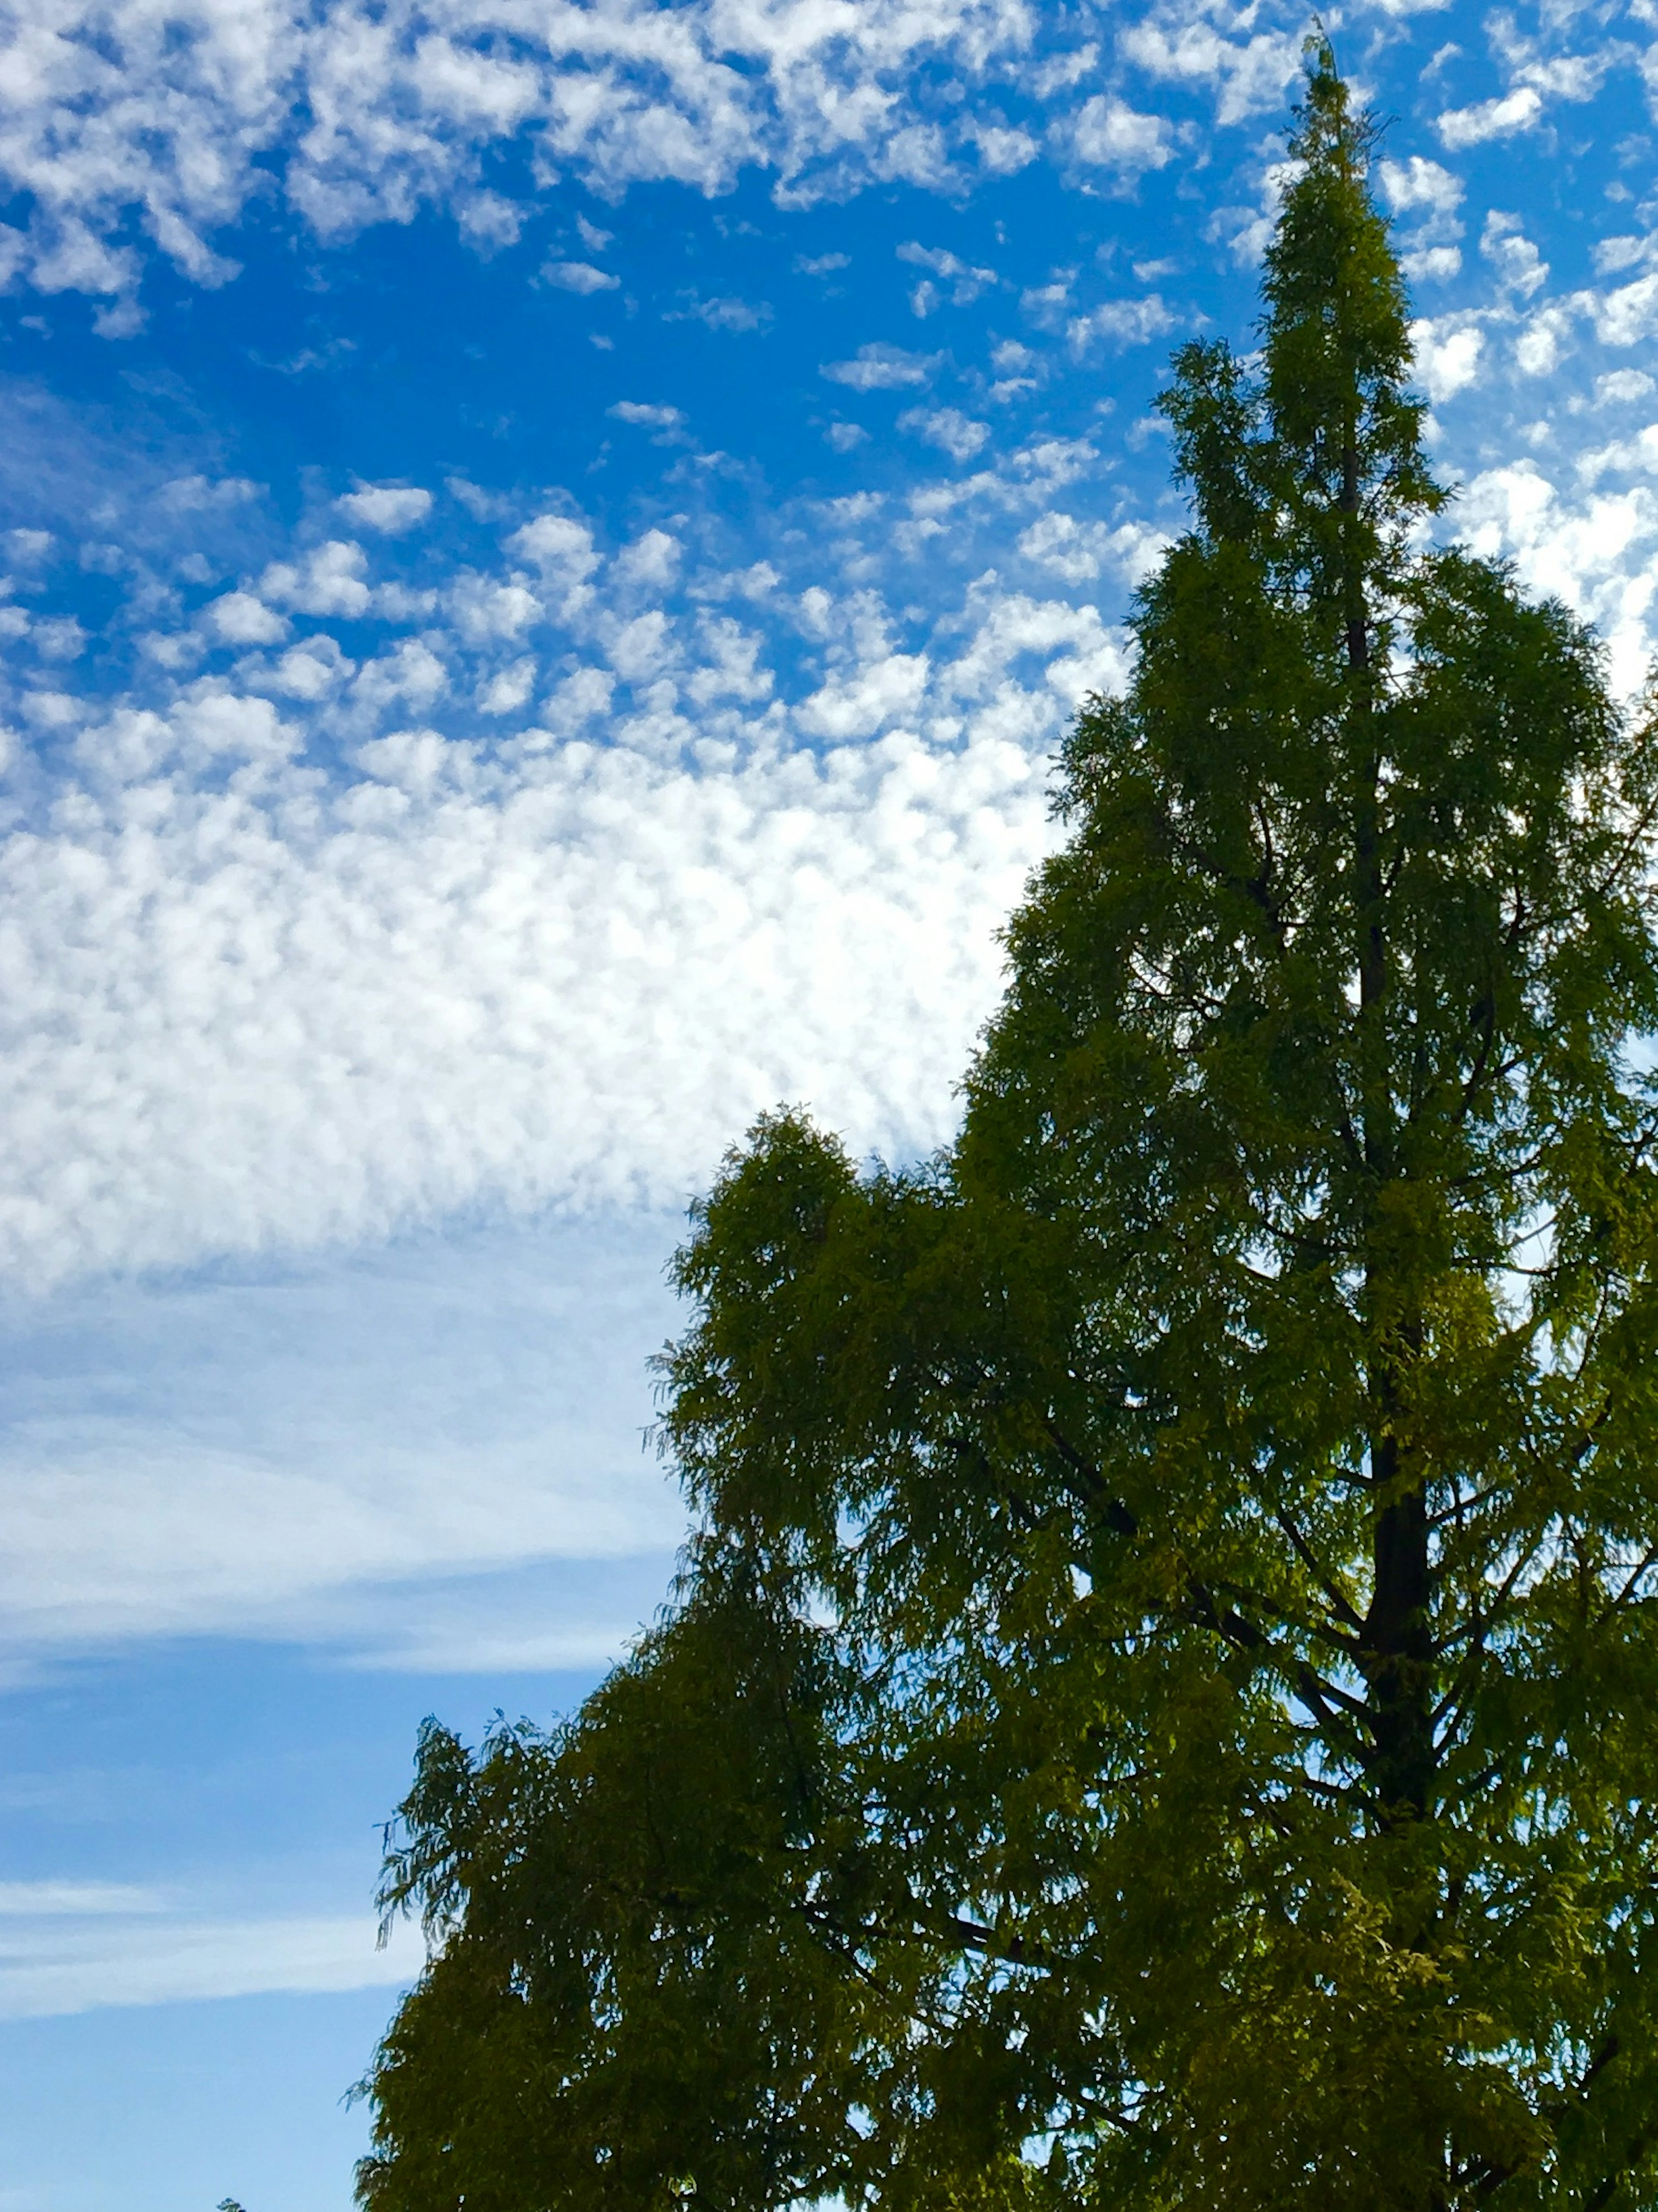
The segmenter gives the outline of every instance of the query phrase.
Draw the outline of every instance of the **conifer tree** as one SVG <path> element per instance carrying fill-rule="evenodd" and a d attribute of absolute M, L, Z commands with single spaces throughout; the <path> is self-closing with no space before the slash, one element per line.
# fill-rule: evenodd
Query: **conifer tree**
<path fill-rule="evenodd" d="M 1128 2212 L 1624 2212 L 1658 2204 L 1658 1193 L 1642 1043 L 1658 1016 L 1649 879 L 1658 769 L 1652 726 L 1612 702 L 1594 638 L 1428 526 L 1446 501 L 1424 459 L 1400 274 L 1366 181 L 1372 139 L 1321 41 L 1313 46 L 1255 355 L 1187 345 L 1164 400 L 1192 520 L 1138 599 L 1132 682 L 1079 717 L 1058 785 L 1068 836 L 1009 926 L 1008 995 L 969 1073 L 960 1140 L 920 1170 L 864 1171 L 799 1115 L 762 1122 L 700 1209 L 678 1269 L 694 1319 L 665 1363 L 665 1436 L 686 1481 L 697 1530 L 664 1620 L 566 1727 L 497 1731 L 476 1755 L 429 1723 L 384 1901 L 423 1911 L 442 1944 L 391 2027 L 371 2078 L 378 2143 L 360 2184 L 373 2212 L 634 2212 L 689 2197 L 718 2212 L 832 2201 L 980 2212 L 1051 2205 Z"/>

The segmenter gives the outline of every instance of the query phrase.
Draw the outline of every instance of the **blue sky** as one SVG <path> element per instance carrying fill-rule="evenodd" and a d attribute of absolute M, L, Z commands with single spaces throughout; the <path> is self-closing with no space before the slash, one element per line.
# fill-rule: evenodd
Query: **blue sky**
<path fill-rule="evenodd" d="M 661 1597 L 680 1520 L 649 1452 L 649 1356 L 676 1322 L 662 1272 L 690 1199 L 759 1109 L 802 1101 L 863 1151 L 912 1156 L 949 1133 L 956 1079 L 997 990 L 997 927 L 1049 841 L 1047 762 L 1079 698 L 1121 680 L 1130 594 L 1180 516 L 1151 398 L 1182 337 L 1247 333 L 1305 17 L 1267 3 L 1030 9 L 1009 0 L 710 0 L 710 4 L 15 0 L 0 78 L 0 2212 L 344 2212 L 363 2116 L 343 2106 L 414 1954 L 372 1942 L 378 1826 L 403 1787 L 418 1722 L 567 1707 Z M 1416 289 L 1418 368 L 1457 532 L 1600 625 L 1618 685 L 1633 693 L 1651 659 L 1658 539 L 1658 14 L 1632 7 L 1351 7 L 1327 15 L 1344 64 L 1388 122 L 1379 177 Z"/>

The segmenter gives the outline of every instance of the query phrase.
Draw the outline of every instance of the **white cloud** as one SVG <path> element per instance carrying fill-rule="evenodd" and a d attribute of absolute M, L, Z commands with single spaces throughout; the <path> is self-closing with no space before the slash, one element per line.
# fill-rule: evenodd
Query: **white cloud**
<path fill-rule="evenodd" d="M 52 1650 L 106 1647 L 137 1637 L 217 1632 L 271 1638 L 341 1637 L 349 1613 L 336 1601 L 352 1590 L 495 1569 L 527 1559 L 628 1559 L 654 1542 L 655 1558 L 671 1550 L 681 1529 L 679 1511 L 637 1437 L 649 1411 L 646 1362 L 655 1346 L 630 1335 L 640 1379 L 629 1378 L 621 1400 L 637 1418 L 631 1434 L 616 1423 L 602 1462 L 542 1469 L 539 1490 L 524 1451 L 466 1447 L 466 1485 L 456 1486 L 454 1444 L 420 1444 L 402 1423 L 395 1452 L 376 1448 L 350 1475 L 314 1462 L 322 1431 L 346 1459 L 359 1458 L 376 1421 L 366 1407 L 357 1438 L 298 1376 L 290 1380 L 308 1407 L 300 1449 L 270 1437 L 266 1456 L 233 1448 L 209 1452 L 158 1419 L 148 1428 L 130 1421 L 29 1452 L 33 1438 L 11 1439 L 4 1455 L 9 1492 L 0 1518 L 17 1550 L 0 1580 L 0 1646 L 13 1662 Z M 537 1431 L 543 1449 L 566 1455 L 587 1443 L 578 1427 L 555 1420 Z M 380 1607 L 381 1634 L 405 1632 L 418 1597 Z M 391 1405 L 414 1379 L 406 1370 L 381 1374 Z M 247 1346 L 222 1347 L 245 1380 Z M 429 1377 L 421 1376 L 420 1395 L 431 1404 Z M 54 1524 L 72 1514 L 74 1534 Z M 601 1626 L 616 1649 L 616 1623 Z"/>
<path fill-rule="evenodd" d="M 1119 41 L 1124 56 L 1154 78 L 1210 87 L 1215 94 L 1216 121 L 1226 125 L 1278 106 L 1300 64 L 1301 29 L 1259 33 L 1242 42 L 1227 39 L 1211 22 L 1200 20 L 1169 21 L 1177 12 L 1171 9 L 1160 21 L 1155 15 L 1126 28 Z"/>
<path fill-rule="evenodd" d="M 612 581 L 621 591 L 654 594 L 666 592 L 675 580 L 683 554 L 682 544 L 670 533 L 655 526 L 619 553 L 612 567 Z"/>
<path fill-rule="evenodd" d="M 967 306 L 985 291 L 1001 282 L 996 270 L 969 264 L 948 249 L 924 247 L 916 241 L 907 241 L 896 247 L 897 258 L 912 266 L 923 267 L 949 288 L 949 298 L 953 305 Z M 927 278 L 911 294 L 911 307 L 917 314 L 925 314 L 942 296 L 939 288 Z"/>
<path fill-rule="evenodd" d="M 1443 218 L 1452 217 L 1464 198 L 1466 188 L 1461 179 L 1450 171 L 1418 154 L 1402 161 L 1386 157 L 1380 164 L 1379 175 L 1384 195 L 1395 211 L 1412 213 L 1423 212 Z"/>
<path fill-rule="evenodd" d="M 941 357 L 919 356 L 884 342 L 873 342 L 861 346 L 853 359 L 822 365 L 820 373 L 826 379 L 859 391 L 905 389 L 929 384 Z"/>
<path fill-rule="evenodd" d="M 372 485 L 341 497 L 335 503 L 352 522 L 388 535 L 400 534 L 428 519 L 432 507 L 431 493 L 424 489 Z"/>
<path fill-rule="evenodd" d="M 1456 151 L 1524 131 L 1534 127 L 1543 113 L 1543 100 L 1536 89 L 1527 84 L 1503 95 L 1465 108 L 1444 111 L 1438 118 L 1436 125 L 1443 144 Z"/>
<path fill-rule="evenodd" d="M 1602 404 L 1631 404 L 1644 398 L 1655 390 L 1654 379 L 1644 371 L 1631 368 L 1608 373 L 1596 379 L 1595 393 L 1597 403 Z"/>
<path fill-rule="evenodd" d="M 1571 501 L 1529 459 L 1484 471 L 1472 477 L 1458 507 L 1461 532 L 1478 552 L 1515 561 L 1524 586 L 1533 592 L 1557 596 L 1600 629 L 1609 649 L 1613 681 L 1624 693 L 1633 693 L 1643 679 L 1652 655 L 1651 623 L 1658 575 L 1651 554 L 1658 538 L 1658 497 L 1644 484 L 1618 492 L 1594 492 Z"/>
<path fill-rule="evenodd" d="M 1185 130 L 1098 77 L 1119 64 L 1151 83 L 1208 89 L 1223 127 L 1280 109 L 1296 72 L 1301 27 L 1162 0 L 1119 31 L 1114 63 L 1091 43 L 1059 53 L 1042 51 L 1052 32 L 1027 0 L 839 0 L 832 8 L 735 8 L 710 0 L 643 13 L 628 0 L 527 12 L 513 0 L 473 0 L 465 9 L 287 0 L 196 0 L 184 18 L 91 0 L 18 0 L 5 57 L 15 92 L 0 136 L 0 175 L 33 211 L 27 228 L 0 233 L 0 263 L 45 289 L 88 291 L 104 301 L 106 331 L 134 327 L 142 253 L 161 252 L 198 283 L 224 283 L 235 270 L 217 244 L 254 198 L 277 194 L 290 215 L 326 239 L 442 205 L 480 252 L 512 245 L 533 209 L 485 185 L 494 155 L 511 146 L 529 152 L 542 181 L 565 176 L 613 204 L 634 183 L 675 181 L 710 196 L 728 191 L 746 169 L 769 176 L 779 203 L 795 207 L 898 181 L 958 194 L 979 174 L 1008 175 L 1033 161 L 1045 136 L 1070 162 L 1125 182 L 1170 164 Z M 1509 88 L 1438 119 L 1446 144 L 1467 145 L 1533 126 L 1550 100 L 1588 98 L 1627 45 L 1610 40 L 1594 55 L 1545 55 L 1500 23 L 1495 44 Z M 613 234 L 581 215 L 573 228 L 586 258 L 549 259 L 545 281 L 589 292 L 619 285 L 600 262 Z M 1009 92 L 1039 111 L 1010 120 Z"/>
<path fill-rule="evenodd" d="M 191 686 L 180 700 L 169 727 L 180 759 L 190 768 L 225 761 L 244 761 L 270 769 L 286 762 L 304 745 L 298 723 L 284 720 L 269 699 L 241 693 L 210 680 Z M 84 761 L 95 761 L 114 778 L 125 772 L 120 756 L 100 757 L 99 750 L 109 725 L 86 727 L 77 743 L 77 756 Z"/>
<path fill-rule="evenodd" d="M 600 1672 L 619 1660 L 655 1613 L 673 1573 L 674 1552 L 684 1531 L 675 1520 L 670 1541 L 645 1553 L 603 1560 L 553 1561 L 393 1586 L 360 1585 L 317 1606 L 294 1625 L 339 1654 L 345 1664 L 358 1671 L 440 1673 L 500 1676 L 504 1673 Z M 644 1423 L 628 1441 L 637 1455 Z M 661 1252 L 652 1262 L 660 1273 Z"/>
<path fill-rule="evenodd" d="M 1178 319 L 1158 293 L 1140 297 L 1110 301 L 1083 315 L 1073 318 L 1067 325 L 1067 337 L 1073 350 L 1080 355 L 1094 342 L 1102 338 L 1120 347 L 1147 343 L 1174 328 Z"/>
<path fill-rule="evenodd" d="M 162 505 L 173 513 L 182 514 L 210 512 L 235 507 L 257 497 L 261 488 L 247 479 L 235 477 L 215 481 L 198 473 L 165 482 L 158 493 Z"/>
<path fill-rule="evenodd" d="M 1025 129 L 1008 126 L 993 117 L 969 116 L 964 125 L 964 135 L 976 145 L 981 167 L 997 177 L 1015 173 L 1036 159 L 1039 149 L 1037 140 Z"/>
<path fill-rule="evenodd" d="M 371 592 L 363 578 L 368 563 L 362 547 L 353 541 L 330 540 L 313 549 L 300 562 L 274 562 L 266 568 L 257 587 L 261 597 L 308 614 L 359 616 L 368 611 Z"/>
<path fill-rule="evenodd" d="M 1604 343 L 1619 346 L 1633 345 L 1658 333 L 1658 271 L 1601 295 L 1588 295 L 1588 302 L 1598 337 Z"/>
<path fill-rule="evenodd" d="M 1093 605 L 1076 606 L 1020 593 L 1003 593 L 986 580 L 973 593 L 979 620 L 966 651 L 940 675 L 941 688 L 966 698 L 978 697 L 1012 705 L 1020 690 L 1013 675 L 1016 664 L 1041 663 L 1043 683 L 1069 706 L 1089 692 L 1121 688 L 1128 670 L 1120 639 L 1107 629 Z"/>
<path fill-rule="evenodd" d="M 1284 159 L 1265 161 L 1258 173 L 1258 196 L 1253 206 L 1224 204 L 1216 207 L 1204 228 L 1204 235 L 1213 242 L 1225 242 L 1237 264 L 1249 268 L 1259 260 L 1268 245 L 1283 205 L 1284 194 L 1295 174 L 1295 163 Z"/>
<path fill-rule="evenodd" d="M 1570 304 L 1553 301 L 1530 315 L 1515 343 L 1515 363 L 1521 374 L 1531 377 L 1551 375 L 1571 345 L 1572 312 Z"/>
<path fill-rule="evenodd" d="M 1478 375 L 1484 342 L 1483 332 L 1477 324 L 1454 316 L 1438 319 L 1420 319 L 1411 325 L 1415 378 L 1431 401 L 1438 404 L 1454 397 L 1474 382 Z"/>
<path fill-rule="evenodd" d="M 1649 424 L 1632 436 L 1579 455 L 1576 471 L 1581 482 L 1592 484 L 1609 472 L 1658 475 L 1658 423 Z"/>
<path fill-rule="evenodd" d="M 1630 268 L 1651 264 L 1658 257 L 1658 239 L 1650 234 L 1624 234 L 1612 236 L 1600 241 L 1594 249 L 1593 261 L 1596 272 L 1602 275 L 1616 273 Z"/>
<path fill-rule="evenodd" d="M 30 690 L 23 693 L 21 703 L 26 718 L 37 727 L 45 730 L 58 730 L 73 727 L 83 719 L 86 710 L 82 702 L 68 694 L 42 690 Z"/>
<path fill-rule="evenodd" d="M 771 319 L 772 310 L 767 302 L 753 303 L 735 297 L 702 297 L 693 292 L 680 295 L 681 305 L 663 313 L 664 321 L 696 320 L 712 330 L 747 333 L 763 327 Z"/>
<path fill-rule="evenodd" d="M 545 611 L 543 604 L 524 582 L 516 580 L 503 582 L 491 576 L 464 570 L 448 590 L 448 606 L 462 638 L 475 647 L 497 641 L 513 642 L 540 619 Z"/>
<path fill-rule="evenodd" d="M 1448 281 L 1460 273 L 1462 262 L 1461 250 L 1455 245 L 1424 246 L 1402 252 L 1400 258 L 1405 273 L 1413 283 Z"/>
<path fill-rule="evenodd" d="M 540 275 L 544 281 L 559 289 L 583 295 L 619 289 L 619 278 L 588 263 L 564 260 L 549 260 L 541 267 Z"/>
<path fill-rule="evenodd" d="M 41 291 L 50 293 L 73 290 L 98 295 L 130 293 L 136 284 L 138 272 L 136 257 L 129 249 L 112 249 L 77 216 L 68 216 L 37 229 L 31 281 Z"/>
<path fill-rule="evenodd" d="M 485 258 L 517 242 L 527 210 L 492 191 L 480 191 L 461 198 L 457 204 L 457 219 L 463 235 Z"/>
<path fill-rule="evenodd" d="M 354 705 L 370 722 L 379 714 L 406 707 L 418 712 L 427 710 L 448 688 L 448 674 L 444 664 L 424 641 L 405 638 L 361 668 L 351 688 Z"/>
<path fill-rule="evenodd" d="M 821 762 L 792 752 L 704 775 L 625 746 L 535 752 L 499 798 L 466 795 L 466 750 L 427 737 L 423 771 L 344 792 L 322 835 L 294 845 L 250 799 L 229 796 L 204 810 L 183 791 L 169 813 L 12 849 L 2 884 L 23 929 L 13 1009 L 28 1008 L 32 1042 L 9 1059 L 0 1251 L 15 1278 L 367 1234 L 493 1194 L 519 1204 L 672 1197 L 698 1184 L 755 1112 L 784 1097 L 805 1097 L 861 1143 L 927 1144 L 948 1124 L 951 1084 L 996 990 L 996 929 L 1045 838 L 1043 760 L 1012 732 L 942 751 L 912 736 Z M 802 725 L 831 736 L 858 734 L 920 706 L 925 662 L 892 655 L 840 676 L 802 709 Z M 1058 717 L 1025 702 L 1021 726 L 1051 744 Z"/>
<path fill-rule="evenodd" d="M 41 212 L 14 250 L 42 288 L 87 289 L 126 301 L 137 279 L 137 254 L 112 240 L 126 216 L 136 215 L 155 245 L 200 283 L 222 282 L 232 269 L 210 242 L 274 176 L 290 206 L 325 237 L 446 202 L 472 243 L 489 252 L 513 242 L 525 212 L 479 180 L 486 149 L 529 137 L 546 160 L 613 199 L 634 181 L 676 179 L 709 194 L 728 190 L 745 167 L 771 173 L 780 197 L 795 203 L 885 180 L 936 185 L 962 174 L 960 152 L 996 173 L 1028 159 L 1029 135 L 1009 125 L 989 87 L 1028 47 L 1033 23 L 1026 0 L 940 0 L 917 10 L 869 0 L 820 12 L 730 9 L 706 0 L 645 15 L 623 0 L 527 16 L 508 0 L 482 0 L 465 11 L 371 10 L 348 0 L 303 10 L 277 0 L 193 8 L 186 38 L 155 11 L 107 11 L 88 0 L 22 0 L 12 16 L 11 81 L 22 89 L 0 135 L 0 167 Z M 930 113 L 924 79 L 942 66 L 968 94 L 948 130 Z M 614 283 L 591 262 L 552 263 L 551 281 L 590 285 Z M 590 253 L 605 233 L 577 223 Z"/>
<path fill-rule="evenodd" d="M 1017 541 L 1020 553 L 1073 586 L 1093 581 L 1104 572 L 1112 571 L 1137 584 L 1171 543 L 1166 533 L 1138 520 L 1112 526 L 1098 521 L 1082 521 L 1064 512 L 1050 511 L 1028 527 Z"/>
<path fill-rule="evenodd" d="M 967 461 L 982 450 L 991 435 L 987 423 L 967 416 L 957 409 L 946 407 L 930 410 L 921 408 L 910 409 L 899 416 L 899 428 L 909 431 L 942 450 L 959 463 Z"/>
<path fill-rule="evenodd" d="M 30 635 L 34 649 L 45 659 L 65 662 L 78 658 L 85 647 L 88 634 L 73 617 L 60 617 L 34 623 Z"/>
<path fill-rule="evenodd" d="M 1021 310 L 1044 329 L 1055 330 L 1061 327 L 1064 314 L 1071 304 L 1071 292 L 1077 271 L 1073 269 L 1054 270 L 1048 283 L 1027 288 L 1021 294 Z"/>
<path fill-rule="evenodd" d="M 1074 158 L 1089 166 L 1112 167 L 1126 180 L 1165 167 L 1175 153 L 1175 133 L 1166 118 L 1138 112 L 1114 95 L 1095 94 L 1065 125 L 1056 128 L 1056 136 Z"/>
<path fill-rule="evenodd" d="M 548 514 L 536 518 L 514 533 L 507 541 L 509 550 L 521 559 L 530 561 L 546 574 L 552 574 L 570 583 L 581 583 L 599 564 L 591 532 L 587 526 L 562 514 Z M 636 410 L 623 419 L 634 420 L 640 412 L 653 419 L 664 415 L 677 420 L 677 410 Z"/>
<path fill-rule="evenodd" d="M 1458 243 L 1464 231 L 1457 212 L 1466 194 L 1462 180 L 1449 170 L 1417 154 L 1402 161 L 1387 157 L 1380 163 L 1380 179 L 1385 198 L 1395 212 L 1416 217 L 1413 228 L 1398 240 L 1402 265 L 1411 282 L 1447 281 L 1460 273 L 1462 258 Z"/>
<path fill-rule="evenodd" d="M 442 621 L 354 665 L 331 636 L 306 636 L 274 661 L 183 683 L 162 706 L 63 704 L 86 783 L 54 829 L 0 848 L 0 911 L 19 927 L 0 1092 L 9 1139 L 0 1170 L 0 1261 L 20 1279 L 362 1235 L 481 1200 L 590 1205 L 692 1188 L 759 1107 L 806 1097 L 862 1145 L 929 1144 L 949 1124 L 952 1083 L 997 987 L 996 928 L 1045 840 L 1045 758 L 1085 674 L 1065 610 L 1014 674 L 974 644 L 995 608 L 980 596 L 930 644 L 896 639 L 876 598 L 808 594 L 827 657 L 815 687 L 792 708 L 781 700 L 763 635 L 680 593 L 680 539 L 656 526 L 606 562 L 584 521 L 554 511 L 511 533 L 507 568 L 461 572 L 440 593 Z M 371 592 L 360 547 L 337 540 L 269 566 L 262 586 L 305 611 L 356 612 Z M 940 492 L 1034 507 L 1088 461 L 1051 441 Z M 247 591 L 217 601 L 214 625 L 239 645 L 279 641 L 283 622 Z M 536 670 L 523 641 L 549 622 L 576 625 L 536 657 L 552 663 L 543 721 L 524 730 Z M 914 425 L 964 459 L 984 444 L 984 425 L 941 409 Z M 446 697 L 511 732 L 465 738 L 435 723 Z M 300 756 L 347 755 L 359 772 L 329 782 Z"/>
<path fill-rule="evenodd" d="M 524 656 L 495 674 L 479 688 L 478 703 L 481 712 L 491 716 L 515 714 L 525 706 L 533 693 L 539 666 L 533 656 Z"/>
<path fill-rule="evenodd" d="M 272 670 L 271 681 L 283 696 L 309 702 L 320 702 L 355 673 L 357 665 L 344 654 L 334 638 L 320 634 L 308 636 L 282 656 Z"/>
<path fill-rule="evenodd" d="M 621 401 L 613 404 L 606 410 L 608 416 L 631 426 L 653 428 L 659 433 L 659 441 L 667 441 L 679 438 L 683 433 L 686 417 L 679 408 L 668 404 Z"/>
<path fill-rule="evenodd" d="M 926 656 L 889 653 L 833 678 L 803 702 L 799 714 L 802 727 L 814 733 L 837 739 L 867 738 L 889 724 L 913 714 L 921 704 L 927 686 L 929 663 Z"/>
<path fill-rule="evenodd" d="M 220 637 L 231 643 L 259 645 L 278 641 L 287 635 L 290 627 L 286 619 L 251 592 L 239 589 L 222 596 L 209 605 L 205 613 Z"/>
<path fill-rule="evenodd" d="M 1480 240 L 1480 253 L 1495 266 L 1503 286 L 1523 299 L 1530 296 L 1546 281 L 1550 265 L 1543 262 L 1534 244 L 1522 234 L 1520 216 L 1492 209 L 1488 213 Z"/>

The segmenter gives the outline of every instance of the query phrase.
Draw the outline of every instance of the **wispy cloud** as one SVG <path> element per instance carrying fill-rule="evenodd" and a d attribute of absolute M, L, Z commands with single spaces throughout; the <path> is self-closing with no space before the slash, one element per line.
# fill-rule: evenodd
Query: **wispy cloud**
<path fill-rule="evenodd" d="M 418 1932 L 399 1925 L 384 1948 L 378 1948 L 375 1921 L 363 1915 L 259 1919 L 201 1919 L 148 1910 L 130 1918 L 106 1901 L 79 1917 L 58 1905 L 0 1917 L 0 2020 L 42 2019 L 107 2008 L 267 1993 L 337 1991 L 406 1984 L 418 1973 L 424 1955 Z"/>
<path fill-rule="evenodd" d="M 589 1667 L 617 1654 L 658 1601 L 683 1522 L 677 1496 L 643 1437 L 654 1413 L 648 1360 L 677 1322 L 662 1265 L 684 1226 L 678 1210 L 515 1223 L 497 1219 L 352 1253 L 325 1250 L 279 1266 L 145 1284 L 107 1279 L 0 1309 L 6 1413 L 0 1428 L 0 1678 L 15 1678 L 62 1654 L 148 1638 L 212 1635 L 310 1642 L 358 1665 Z M 0 1913 L 150 1910 L 139 1891 L 0 1883 Z"/>

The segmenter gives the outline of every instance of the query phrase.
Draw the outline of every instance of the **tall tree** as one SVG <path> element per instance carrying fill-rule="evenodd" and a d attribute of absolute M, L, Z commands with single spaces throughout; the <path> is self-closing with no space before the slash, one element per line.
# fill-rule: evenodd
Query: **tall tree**
<path fill-rule="evenodd" d="M 970 1073 L 960 1141 L 921 1170 L 865 1173 L 798 1116 L 763 1122 L 702 1207 L 678 1270 L 696 1318 L 666 1363 L 666 1425 L 697 1518 L 674 1607 L 568 1727 L 501 1731 L 475 1755 L 430 1725 L 385 1892 L 444 1939 L 389 2032 L 371 2080 L 379 2145 L 361 2180 L 372 2212 L 630 2212 L 688 2194 L 723 2212 L 802 2203 L 1402 2212 L 1658 2206 L 1658 1187 L 1641 1040 L 1658 1018 L 1648 875 L 1658 781 L 1654 731 L 1609 699 L 1598 646 L 1558 605 L 1527 604 L 1503 568 L 1436 545 L 1400 274 L 1366 183 L 1371 140 L 1322 42 L 1313 47 L 1255 356 L 1188 345 L 1164 400 L 1193 520 L 1138 599 L 1132 684 L 1083 712 L 1064 751 L 1058 805 L 1070 832 L 1010 926 L 1009 993 Z"/>

